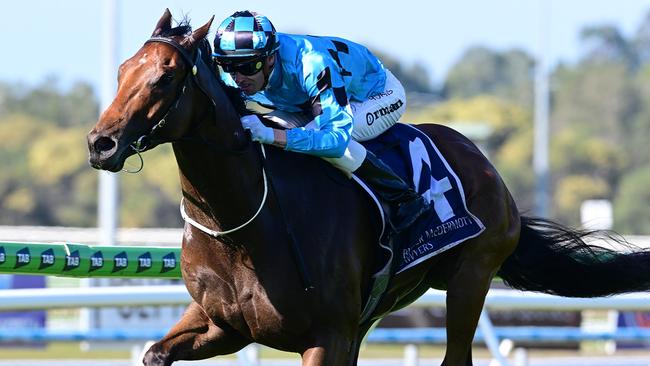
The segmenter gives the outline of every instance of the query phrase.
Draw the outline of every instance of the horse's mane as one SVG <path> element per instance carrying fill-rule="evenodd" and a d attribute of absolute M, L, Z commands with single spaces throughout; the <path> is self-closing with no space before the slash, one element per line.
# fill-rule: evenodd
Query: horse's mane
<path fill-rule="evenodd" d="M 163 37 L 170 38 L 176 36 L 185 36 L 189 35 L 192 31 L 192 27 L 191 27 L 189 18 L 185 15 L 182 20 L 180 20 L 176 26 L 172 28 L 163 30 L 158 36 Z"/>
<path fill-rule="evenodd" d="M 233 87 L 228 85 L 223 82 L 220 76 L 220 70 L 212 58 L 208 55 L 209 61 L 207 64 L 210 69 L 214 71 L 214 74 L 227 96 L 237 112 L 240 116 L 250 114 L 250 111 L 247 111 L 244 98 L 240 89 Z M 201 46 L 205 45 L 207 48 L 206 52 L 201 52 L 211 56 L 212 53 L 210 45 L 208 41 L 204 39 Z"/>

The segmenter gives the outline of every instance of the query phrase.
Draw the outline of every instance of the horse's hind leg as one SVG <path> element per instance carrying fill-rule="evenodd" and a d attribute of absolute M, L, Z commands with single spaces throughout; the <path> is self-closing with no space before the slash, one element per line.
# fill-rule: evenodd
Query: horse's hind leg
<path fill-rule="evenodd" d="M 471 345 L 486 295 L 495 269 L 484 268 L 478 263 L 471 261 L 463 261 L 457 271 L 450 280 L 448 286 L 446 303 L 447 311 L 447 348 L 442 366 L 472 366 L 471 351 Z"/>
<path fill-rule="evenodd" d="M 487 231 L 477 238 L 467 242 L 461 247 L 456 260 L 450 269 L 447 281 L 447 297 L 446 301 L 447 313 L 447 349 L 442 366 L 472 366 L 471 345 L 478 322 L 492 279 L 500 266 L 516 245 L 519 236 L 517 220 L 513 220 L 514 224 L 504 225 L 492 232 Z M 488 227 L 499 227 L 497 225 L 487 226 Z"/>
<path fill-rule="evenodd" d="M 442 366 L 472 366 L 471 345 L 490 284 L 499 267 L 515 247 L 519 237 L 519 219 L 511 219 L 507 225 L 503 225 L 494 232 L 486 232 L 476 239 L 469 241 L 463 245 L 448 281 L 446 306 L 447 310 L 447 349 Z M 487 227 L 500 227 L 497 225 L 488 223 Z"/>
<path fill-rule="evenodd" d="M 143 362 L 145 366 L 167 366 L 178 360 L 199 360 L 219 355 L 235 353 L 251 342 L 240 335 L 233 332 L 228 332 L 214 324 L 196 302 L 192 302 L 189 306 L 179 322 L 173 327 L 163 339 L 151 346 L 144 356 Z"/>

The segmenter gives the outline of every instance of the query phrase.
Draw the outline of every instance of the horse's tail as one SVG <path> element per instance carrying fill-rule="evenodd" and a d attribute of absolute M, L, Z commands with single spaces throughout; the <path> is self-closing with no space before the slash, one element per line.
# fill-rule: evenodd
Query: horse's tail
<path fill-rule="evenodd" d="M 521 216 L 521 234 L 518 245 L 512 255 L 506 259 L 498 273 L 507 285 L 516 289 L 541 292 L 569 297 L 596 297 L 629 292 L 648 290 L 650 286 L 650 251 L 640 249 L 625 241 L 622 237 L 607 232 L 570 229 L 548 220 Z M 620 250 L 614 250 L 593 244 L 585 243 L 592 238 L 599 238 L 615 242 Z"/>

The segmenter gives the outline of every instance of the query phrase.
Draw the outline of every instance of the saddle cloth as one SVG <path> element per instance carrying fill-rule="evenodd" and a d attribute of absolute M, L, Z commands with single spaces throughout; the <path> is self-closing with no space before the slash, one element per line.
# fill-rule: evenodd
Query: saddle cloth
<path fill-rule="evenodd" d="M 373 140 L 362 142 L 364 146 L 392 168 L 392 170 L 431 204 L 436 213 L 429 216 L 429 220 L 418 220 L 413 226 L 394 238 L 391 245 L 384 240 L 380 240 L 380 246 L 390 252 L 387 262 L 374 276 L 374 282 L 369 301 L 364 310 L 362 320 L 367 320 L 386 288 L 390 277 L 414 267 L 430 258 L 482 233 L 486 229 L 481 221 L 467 209 L 463 187 L 459 179 L 430 138 L 416 128 L 406 124 L 398 123 Z M 381 202 L 368 186 L 355 176 L 355 180 L 366 190 L 377 203 Z M 380 216 L 384 217 L 384 213 L 379 203 Z"/>
<path fill-rule="evenodd" d="M 394 247 L 398 252 L 396 256 L 397 264 L 395 273 L 399 273 L 413 267 L 431 257 L 480 234 L 485 228 L 479 219 L 469 212 L 466 206 L 463 188 L 460 181 L 429 137 L 416 128 L 399 122 L 377 138 L 363 143 L 364 146 L 392 168 L 408 184 L 433 205 L 436 215 L 431 215 L 430 222 L 418 222 L 399 237 Z"/>

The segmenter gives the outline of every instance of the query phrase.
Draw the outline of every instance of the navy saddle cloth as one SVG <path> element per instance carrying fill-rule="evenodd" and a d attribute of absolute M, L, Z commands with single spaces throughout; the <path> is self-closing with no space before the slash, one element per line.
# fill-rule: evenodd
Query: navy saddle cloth
<path fill-rule="evenodd" d="M 411 227 L 397 237 L 393 249 L 396 263 L 392 264 L 396 274 L 413 267 L 422 262 L 471 238 L 478 236 L 485 228 L 479 219 L 469 212 L 466 205 L 464 192 L 460 181 L 429 137 L 416 128 L 406 124 L 398 123 L 373 140 L 361 143 L 386 163 L 406 182 L 432 204 L 435 214 L 430 214 L 428 220 L 419 220 Z"/>

